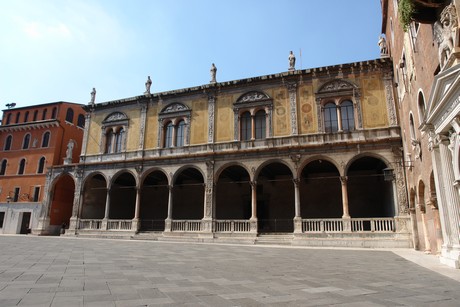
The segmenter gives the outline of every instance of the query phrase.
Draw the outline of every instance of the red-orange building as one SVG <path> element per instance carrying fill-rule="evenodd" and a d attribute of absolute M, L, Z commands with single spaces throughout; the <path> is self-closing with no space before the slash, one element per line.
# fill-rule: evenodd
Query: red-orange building
<path fill-rule="evenodd" d="M 55 102 L 40 105 L 3 110 L 2 124 L 0 128 L 0 233 L 26 233 L 38 224 L 38 219 L 42 209 L 41 202 L 45 196 L 44 189 L 47 167 L 78 162 L 85 121 L 85 113 L 80 104 L 65 102 Z M 68 223 L 65 212 L 54 212 L 54 216 L 59 220 L 59 224 Z"/>

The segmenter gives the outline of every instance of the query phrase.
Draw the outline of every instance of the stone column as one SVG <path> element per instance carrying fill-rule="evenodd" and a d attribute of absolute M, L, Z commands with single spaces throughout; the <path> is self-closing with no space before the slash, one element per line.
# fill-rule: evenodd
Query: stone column
<path fill-rule="evenodd" d="M 167 218 L 165 221 L 165 232 L 171 232 L 172 217 L 173 201 L 173 185 L 168 185 L 169 194 L 168 195 L 168 213 Z"/>
<path fill-rule="evenodd" d="M 424 237 L 425 247 L 425 253 L 431 253 L 431 245 L 429 239 L 427 228 L 426 215 L 424 211 L 422 210 L 419 212 L 421 213 L 422 227 Z M 421 208 L 421 204 L 417 205 Z"/>
<path fill-rule="evenodd" d="M 271 138 L 273 135 L 272 118 L 273 109 L 271 105 L 269 106 L 267 106 L 267 126 L 268 138 Z"/>
<path fill-rule="evenodd" d="M 163 121 L 164 120 L 160 119 L 158 121 L 158 131 L 157 136 L 158 134 L 157 144 L 157 148 L 162 148 L 164 145 L 163 141 L 165 132 L 164 129 L 163 125 Z"/>
<path fill-rule="evenodd" d="M 78 168 L 75 172 L 76 182 L 72 211 L 72 215 L 70 219 L 69 226 L 69 228 L 66 234 L 68 233 L 73 235 L 77 233 L 76 232 L 78 228 L 78 220 L 79 216 L 78 215 L 80 211 L 80 208 L 82 204 L 82 186 L 83 170 Z"/>
<path fill-rule="evenodd" d="M 239 137 L 239 114 L 238 109 L 234 109 L 234 141 L 238 141 Z"/>
<path fill-rule="evenodd" d="M 140 187 L 136 187 L 136 193 L 135 210 L 134 217 L 132 221 L 132 229 L 136 232 L 138 232 L 140 228 L 140 221 L 139 217 L 140 213 L 140 207 L 141 193 L 141 189 Z"/>
<path fill-rule="evenodd" d="M 211 144 L 214 142 L 215 119 L 215 104 L 216 98 L 212 95 L 208 95 L 208 143 Z"/>
<path fill-rule="evenodd" d="M 348 192 L 347 183 L 348 179 L 347 176 L 340 176 L 341 185 L 342 199 L 343 212 L 342 219 L 343 227 L 343 231 L 350 232 L 352 231 L 351 218 L 349 214 Z"/>
<path fill-rule="evenodd" d="M 290 113 L 291 133 L 293 135 L 298 135 L 298 129 L 297 124 L 298 126 L 297 119 L 297 104 L 296 100 L 297 94 L 297 84 L 295 83 L 289 83 L 287 86 L 289 94 L 290 106 Z"/>
<path fill-rule="evenodd" d="M 251 200 L 252 214 L 250 220 L 250 224 L 251 232 L 256 233 L 257 233 L 257 224 L 258 226 L 257 219 L 257 183 L 256 181 L 252 181 L 250 182 L 251 186 Z"/>
<path fill-rule="evenodd" d="M 48 172 L 47 174 L 46 172 L 46 181 L 43 193 L 42 205 L 40 216 L 38 223 L 37 228 L 32 230 L 32 233 L 38 235 L 46 234 L 47 231 L 50 224 L 50 216 L 49 216 L 51 204 L 51 193 L 50 189 L 52 178 L 52 172 Z"/>
<path fill-rule="evenodd" d="M 292 180 L 294 184 L 295 202 L 295 208 L 294 227 L 294 233 L 302 233 L 302 222 L 300 206 L 300 179 L 296 178 Z"/>
<path fill-rule="evenodd" d="M 343 130 L 342 123 L 342 119 L 341 110 L 340 106 L 337 106 L 336 104 L 336 110 L 337 118 L 338 124 L 337 122 L 338 128 L 338 132 L 342 132 Z"/>
<path fill-rule="evenodd" d="M 251 140 L 255 140 L 255 114 L 251 114 Z"/>
<path fill-rule="evenodd" d="M 110 189 L 112 188 L 108 188 L 107 191 L 106 201 L 105 212 L 104 217 L 102 221 L 101 230 L 107 230 L 108 223 L 110 210 Z"/>
<path fill-rule="evenodd" d="M 207 161 L 206 164 L 207 167 L 206 180 L 204 198 L 204 216 L 202 222 L 202 232 L 212 232 L 213 208 L 213 202 L 214 180 L 214 161 Z"/>

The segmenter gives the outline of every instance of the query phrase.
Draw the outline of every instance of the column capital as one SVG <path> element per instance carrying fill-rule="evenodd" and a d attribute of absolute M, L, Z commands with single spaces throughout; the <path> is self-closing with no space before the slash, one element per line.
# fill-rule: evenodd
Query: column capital
<path fill-rule="evenodd" d="M 346 184 L 348 180 L 348 177 L 346 176 L 340 176 L 340 180 L 342 184 Z"/>

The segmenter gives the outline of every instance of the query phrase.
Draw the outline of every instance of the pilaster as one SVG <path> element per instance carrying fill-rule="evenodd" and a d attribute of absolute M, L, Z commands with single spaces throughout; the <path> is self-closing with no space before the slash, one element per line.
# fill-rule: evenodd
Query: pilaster
<path fill-rule="evenodd" d="M 297 98 L 297 84 L 295 83 L 289 83 L 287 86 L 289 94 L 290 108 L 290 114 L 291 130 L 291 134 L 294 135 L 298 135 L 297 118 Z"/>

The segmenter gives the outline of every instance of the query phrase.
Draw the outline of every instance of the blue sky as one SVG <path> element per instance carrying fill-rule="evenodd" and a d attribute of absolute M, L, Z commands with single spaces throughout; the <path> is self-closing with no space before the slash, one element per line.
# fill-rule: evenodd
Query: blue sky
<path fill-rule="evenodd" d="M 0 109 L 4 109 L 5 104 L 15 102 L 18 107 L 58 101 L 88 103 L 92 86 L 97 90 L 96 102 L 126 98 L 142 94 L 145 89 L 144 84 L 149 74 L 153 82 L 151 92 L 159 92 L 201 85 L 210 82 L 209 70 L 213 62 L 217 67 L 217 82 L 226 81 L 287 71 L 289 50 L 293 51 L 297 57 L 296 68 L 310 68 L 379 58 L 379 49 L 377 43 L 381 28 L 380 0 L 216 0 L 212 1 L 204 0 L 59 0 L 1 0 L 0 5 Z"/>

